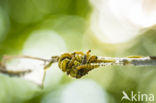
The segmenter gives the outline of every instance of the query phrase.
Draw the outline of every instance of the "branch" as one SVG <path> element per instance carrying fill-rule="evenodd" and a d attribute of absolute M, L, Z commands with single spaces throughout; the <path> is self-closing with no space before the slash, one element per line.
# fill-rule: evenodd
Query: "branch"
<path fill-rule="evenodd" d="M 46 70 L 54 63 L 58 62 L 60 69 L 68 75 L 72 76 L 70 77 L 80 78 L 85 75 L 89 73 L 88 72 L 100 66 L 118 65 L 125 66 L 129 65 L 142 66 L 156 66 L 156 57 L 154 56 L 150 56 L 144 57 L 140 56 L 122 57 L 124 58 L 114 57 L 98 57 L 94 55 L 90 55 L 91 50 L 90 50 L 85 54 L 81 52 L 67 53 L 65 53 L 60 56 L 52 56 L 51 59 L 45 59 L 36 57 L 28 56 L 5 56 L 3 57 L 1 62 L 0 63 L 0 72 L 4 74 L 6 74 L 10 76 L 21 76 L 27 73 L 29 73 L 32 71 L 30 70 L 21 70 L 23 71 L 16 70 L 18 71 L 7 70 L 6 66 L 6 62 L 11 59 L 23 58 L 24 59 L 30 59 L 42 61 L 44 62 L 44 72 L 42 80 L 42 84 L 39 86 L 43 88 L 44 86 L 44 82 L 46 74 Z"/>
<path fill-rule="evenodd" d="M 21 76 L 27 73 L 30 73 L 32 71 L 30 70 L 23 70 L 19 71 L 18 69 L 18 71 L 8 70 L 7 69 L 0 66 L 0 72 L 7 75 L 12 76 Z"/>
<path fill-rule="evenodd" d="M 24 55 L 20 56 L 3 56 L 2 61 L 0 63 L 0 72 L 4 74 L 6 74 L 10 76 L 21 76 L 27 73 L 33 72 L 30 70 L 8 70 L 6 67 L 6 63 L 8 60 L 20 58 L 26 59 L 30 59 L 42 61 L 45 63 L 45 66 L 47 68 L 50 66 L 49 63 L 51 64 L 57 62 L 58 62 L 58 58 L 60 58 L 58 56 L 54 56 L 50 59 L 46 59 L 42 58 L 29 56 Z M 47 62 L 48 64 L 47 66 L 46 64 Z"/>
<path fill-rule="evenodd" d="M 140 57 L 142 56 L 133 56 L 129 57 L 125 57 L 121 58 L 117 57 L 98 57 L 98 61 L 99 61 L 101 62 L 97 62 L 88 64 L 89 65 L 97 66 L 101 66 L 118 65 L 124 66 L 128 65 L 143 66 L 156 66 L 156 57 L 154 56 Z M 27 56 L 4 56 L 1 63 L 0 64 L 0 72 L 4 74 L 6 74 L 10 76 L 20 76 L 31 72 L 31 70 L 20 70 L 22 71 L 17 70 L 13 71 L 11 70 L 7 70 L 6 66 L 6 62 L 11 59 L 23 58 L 26 59 L 32 59 L 42 61 L 45 63 L 44 70 L 48 70 L 46 69 L 48 68 L 54 63 L 58 62 L 60 57 L 58 56 L 52 56 L 51 59 L 46 59 L 37 57 Z"/>
<path fill-rule="evenodd" d="M 92 63 L 92 65 L 109 66 L 107 65 L 119 65 L 124 66 L 128 65 L 141 66 L 156 66 L 156 56 L 149 56 L 145 57 L 137 56 L 133 56 L 131 57 L 127 57 L 121 58 L 117 57 L 111 58 L 113 57 L 98 57 L 99 60 L 108 61 L 113 61 L 111 62 L 106 62 L 96 63 Z"/>

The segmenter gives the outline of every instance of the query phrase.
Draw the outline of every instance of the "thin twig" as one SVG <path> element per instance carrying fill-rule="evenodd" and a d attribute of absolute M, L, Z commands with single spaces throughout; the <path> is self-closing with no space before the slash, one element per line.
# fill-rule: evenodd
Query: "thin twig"
<path fill-rule="evenodd" d="M 65 57 L 57 56 L 52 56 L 51 59 L 46 59 L 37 57 L 27 56 L 4 56 L 1 62 L 0 63 L 0 72 L 4 74 L 6 74 L 10 76 L 20 76 L 31 72 L 31 70 L 21 70 L 23 71 L 16 70 L 18 71 L 7 70 L 6 65 L 7 64 L 6 62 L 11 59 L 23 58 L 24 59 L 30 59 L 42 61 L 44 62 L 44 72 L 41 85 L 39 86 L 42 88 L 44 87 L 44 83 L 46 75 L 46 72 L 48 68 L 50 68 L 53 63 L 59 62 L 59 67 L 63 67 L 59 69 L 61 69 L 69 75 L 69 73 L 71 73 L 70 76 L 78 78 L 79 77 L 81 77 L 88 73 L 89 71 L 100 66 L 117 65 L 125 66 L 127 65 L 144 66 L 156 66 L 156 57 L 154 56 L 149 56 L 145 57 L 137 56 L 125 57 L 121 58 L 117 57 L 101 57 L 91 56 L 92 60 L 92 62 L 85 62 L 85 65 L 83 62 L 86 61 L 85 57 L 90 54 L 89 53 L 88 51 L 87 54 L 81 55 L 79 62 L 80 62 L 80 65 L 76 65 L 79 63 L 77 63 L 78 61 L 74 59 L 69 59 L 71 55 L 72 54 L 64 54 Z M 73 63 L 71 68 L 68 67 L 68 63 L 70 62 L 71 63 Z M 75 52 L 78 53 L 74 55 L 80 56 L 78 55 L 80 54 L 79 52 Z M 81 60 L 82 58 L 82 61 Z M 68 62 L 67 61 L 68 59 Z M 76 71 L 78 72 L 75 72 Z"/>
<path fill-rule="evenodd" d="M 15 70 L 17 71 L 9 70 L 5 69 L 7 68 L 0 67 L 0 72 L 7 75 L 12 76 L 21 76 L 27 73 L 30 73 L 32 71 L 30 70 L 19 70 L 21 71 L 17 70 L 19 71 Z"/>
<path fill-rule="evenodd" d="M 54 56 L 50 59 L 46 59 L 42 58 L 29 56 L 23 55 L 19 56 L 3 56 L 2 61 L 0 63 L 0 71 L 1 73 L 6 74 L 10 76 L 19 76 L 23 75 L 27 73 L 30 73 L 32 71 L 30 70 L 8 70 L 6 66 L 6 63 L 8 60 L 20 58 L 27 59 L 31 59 L 36 60 L 43 61 L 45 66 L 44 69 L 48 68 L 52 65 L 49 65 L 56 62 L 58 62 L 58 58 L 60 58 L 58 56 Z M 45 64 L 48 63 L 48 65 Z"/>
<path fill-rule="evenodd" d="M 124 66 L 128 65 L 143 66 L 156 66 L 156 57 L 154 56 L 148 56 L 146 57 L 126 57 L 122 58 L 116 57 L 112 58 L 114 57 L 98 57 L 99 60 L 104 60 L 104 61 L 108 60 L 112 60 L 112 62 L 104 63 L 106 62 L 100 63 L 92 63 L 92 65 L 97 65 L 97 64 L 101 66 L 114 65 L 120 65 Z"/>
<path fill-rule="evenodd" d="M 124 66 L 128 65 L 143 66 L 156 66 L 156 57 L 154 56 L 149 56 L 145 57 L 126 57 L 122 58 L 116 57 L 112 58 L 114 57 L 98 57 L 98 60 L 104 61 L 104 62 L 96 63 L 91 63 L 90 65 L 108 66 L 111 65 L 120 65 Z M 59 56 L 54 56 L 50 59 L 46 59 L 37 57 L 28 56 L 24 55 L 25 56 L 4 56 L 1 63 L 0 64 L 0 72 L 4 74 L 6 74 L 10 76 L 20 76 L 26 74 L 24 73 L 28 73 L 32 71 L 30 70 L 21 70 L 23 71 L 16 70 L 18 71 L 7 70 L 6 66 L 6 62 L 11 59 L 23 58 L 26 59 L 32 59 L 42 61 L 45 63 L 44 69 L 46 73 L 47 68 L 49 68 L 52 64 L 53 63 L 58 62 L 59 58 Z M 43 80 L 44 82 L 45 76 L 45 72 L 44 75 Z M 110 61 L 109 62 L 105 62 L 106 61 Z M 110 62 L 111 60 L 113 62 Z"/>
<path fill-rule="evenodd" d="M 36 57 L 24 55 L 19 56 L 21 55 L 17 56 L 3 56 L 3 59 L 1 60 L 6 61 L 12 59 L 19 58 L 32 59 L 41 61 L 46 62 L 52 61 L 50 60 L 52 59 L 47 59 Z"/>

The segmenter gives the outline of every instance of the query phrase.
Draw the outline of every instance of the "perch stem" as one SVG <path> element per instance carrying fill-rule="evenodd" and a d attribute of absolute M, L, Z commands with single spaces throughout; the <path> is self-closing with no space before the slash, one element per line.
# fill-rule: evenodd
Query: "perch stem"
<path fill-rule="evenodd" d="M 4 56 L 2 60 L 2 62 L 6 62 L 7 60 L 19 58 L 32 59 L 46 62 L 48 62 L 52 59 L 45 59 L 37 57 L 30 56 L 24 55 L 20 55 L 22 56 Z"/>
<path fill-rule="evenodd" d="M 156 66 L 156 56 L 149 56 L 145 57 L 125 57 L 121 58 L 117 57 L 98 57 L 98 60 L 102 62 L 94 63 L 89 64 L 91 65 L 106 66 L 113 65 L 117 65 L 124 66 L 128 65 L 143 66 Z M 0 72 L 4 74 L 6 74 L 10 76 L 20 76 L 26 74 L 24 73 L 28 73 L 32 71 L 30 70 L 24 70 L 20 71 L 16 70 L 18 71 L 7 70 L 6 65 L 6 61 L 12 59 L 21 58 L 28 59 L 32 59 L 42 61 L 45 63 L 45 67 L 44 68 L 45 72 L 47 72 L 46 71 L 52 64 L 53 63 L 58 62 L 59 58 L 59 56 L 52 56 L 52 58 L 50 59 L 46 59 L 37 57 L 27 56 L 23 55 L 25 56 L 4 56 L 2 60 L 2 62 L 0 62 Z M 45 78 L 44 76 L 43 80 L 43 82 Z M 43 74 L 45 75 L 45 73 Z"/>
<path fill-rule="evenodd" d="M 19 71 L 8 70 L 2 67 L 0 67 L 0 72 L 7 75 L 12 76 L 21 76 L 25 74 L 26 73 L 28 73 L 32 71 L 30 70 L 23 70 L 21 71 L 17 70 Z"/>
<path fill-rule="evenodd" d="M 98 65 L 102 66 L 113 65 L 120 65 L 124 66 L 128 65 L 141 66 L 156 66 L 156 57 L 154 56 L 149 56 L 145 57 L 137 57 L 139 58 L 131 57 L 126 57 L 122 58 L 114 57 L 115 58 L 111 57 L 98 57 L 99 60 L 103 60 L 103 62 L 99 63 L 92 63 L 92 65 Z M 106 61 L 110 61 L 111 62 L 106 62 Z"/>
<path fill-rule="evenodd" d="M 6 63 L 8 60 L 20 58 L 28 59 L 32 59 L 42 61 L 46 64 L 48 61 L 49 67 L 50 65 L 52 63 L 58 62 L 58 58 L 60 58 L 58 56 L 54 56 L 50 59 L 46 59 L 42 58 L 29 56 L 23 55 L 21 56 L 3 56 L 2 61 L 0 63 L 0 72 L 4 74 L 6 74 L 10 76 L 20 76 L 25 74 L 31 72 L 31 70 L 19 70 L 21 71 L 17 70 L 8 70 L 6 66 Z M 48 68 L 48 67 L 46 67 L 48 65 L 45 65 L 45 67 Z"/>

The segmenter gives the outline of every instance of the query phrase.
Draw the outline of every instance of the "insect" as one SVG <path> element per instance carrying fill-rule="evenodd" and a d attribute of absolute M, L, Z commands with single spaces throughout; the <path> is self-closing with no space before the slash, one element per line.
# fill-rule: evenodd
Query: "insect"
<path fill-rule="evenodd" d="M 58 63 L 59 68 L 64 72 L 66 72 L 66 74 L 72 76 L 70 77 L 80 78 L 85 75 L 91 70 L 95 68 L 99 67 L 99 65 L 90 65 L 90 63 L 93 63 L 98 62 L 97 56 L 91 56 L 90 54 L 91 50 L 90 50 L 85 54 L 82 52 L 81 52 L 65 53 L 60 56 Z"/>
<path fill-rule="evenodd" d="M 111 60 L 102 60 L 98 59 L 98 57 L 94 55 L 92 55 L 90 54 L 91 50 L 88 50 L 87 53 L 80 52 L 66 53 L 63 54 L 59 57 L 57 57 L 58 65 L 60 69 L 64 72 L 66 72 L 66 74 L 71 76 L 72 77 L 76 78 L 80 78 L 87 74 L 88 74 L 88 72 L 94 69 L 99 67 L 100 66 L 99 64 L 93 65 L 90 64 L 95 63 L 100 63 L 105 62 L 103 63 L 110 62 L 114 62 Z M 53 62 L 53 61 L 51 62 L 45 66 L 45 70 L 51 66 Z M 52 58 L 54 58 L 53 56 Z M 55 57 L 56 59 L 56 56 Z"/>

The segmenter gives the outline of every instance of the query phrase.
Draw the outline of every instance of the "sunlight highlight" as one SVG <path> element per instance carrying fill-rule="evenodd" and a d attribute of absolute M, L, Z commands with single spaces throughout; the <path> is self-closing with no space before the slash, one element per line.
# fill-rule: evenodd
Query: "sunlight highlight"
<path fill-rule="evenodd" d="M 94 9 L 93 12 L 91 19 L 91 28 L 96 37 L 103 42 L 110 43 L 121 43 L 126 42 L 134 38 L 138 35 L 141 34 L 143 28 L 144 29 L 150 27 L 156 24 L 156 2 L 153 0 L 109 0 L 90 0 L 92 4 Z M 152 6 L 148 6 L 151 5 L 152 3 Z"/>
<path fill-rule="evenodd" d="M 23 53 L 25 55 L 33 56 L 38 57 L 49 59 L 51 58 L 51 56 L 59 55 L 61 53 L 66 51 L 66 46 L 64 40 L 56 33 L 50 30 L 38 30 L 40 31 L 36 31 L 32 32 L 31 36 L 28 38 L 24 46 Z M 24 60 L 23 62 L 30 62 L 26 64 L 33 65 L 34 65 L 34 69 L 32 73 L 28 75 L 25 76 L 25 78 L 33 81 L 39 84 L 41 84 L 43 73 L 43 62 L 31 60 L 27 60 L 27 61 Z M 57 64 L 54 64 L 47 72 L 47 77 L 45 82 L 45 86 L 46 85 L 50 83 L 50 84 L 54 84 L 58 83 L 62 76 L 62 72 L 61 71 L 58 67 Z M 27 63 L 22 63 L 25 64 Z"/>

